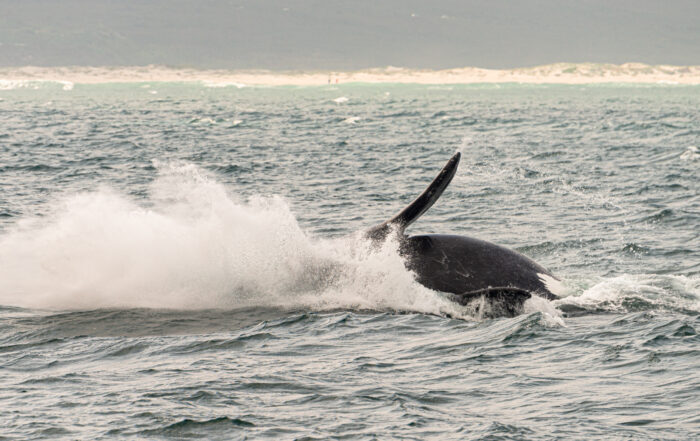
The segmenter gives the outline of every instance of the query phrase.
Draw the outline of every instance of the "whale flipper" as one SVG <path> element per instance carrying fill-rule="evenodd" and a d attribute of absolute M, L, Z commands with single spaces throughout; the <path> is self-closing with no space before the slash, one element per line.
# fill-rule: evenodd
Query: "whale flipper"
<path fill-rule="evenodd" d="M 388 220 L 376 226 L 371 228 L 366 232 L 366 236 L 374 240 L 383 240 L 392 230 L 401 235 L 402 235 L 405 229 L 423 214 L 437 201 L 449 184 L 456 173 L 459 162 L 462 154 L 457 151 L 449 160 L 429 186 L 412 202 L 397 214 Z"/>

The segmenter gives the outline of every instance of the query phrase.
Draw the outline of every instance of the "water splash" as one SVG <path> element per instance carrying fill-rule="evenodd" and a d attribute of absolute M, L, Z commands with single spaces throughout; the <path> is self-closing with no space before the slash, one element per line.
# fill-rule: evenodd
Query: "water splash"
<path fill-rule="evenodd" d="M 160 177 L 151 185 L 148 208 L 108 188 L 72 195 L 54 203 L 45 217 L 22 220 L 0 237 L 0 304 L 14 306 L 55 309 L 83 309 L 113 307 L 136 307 L 193 309 L 262 306 L 307 307 L 320 310 L 343 308 L 413 311 L 460 316 L 456 306 L 414 281 L 397 252 L 398 244 L 389 242 L 377 250 L 359 236 L 330 240 L 312 238 L 301 229 L 288 204 L 280 197 L 253 197 L 245 202 L 193 165 L 156 163 Z"/>

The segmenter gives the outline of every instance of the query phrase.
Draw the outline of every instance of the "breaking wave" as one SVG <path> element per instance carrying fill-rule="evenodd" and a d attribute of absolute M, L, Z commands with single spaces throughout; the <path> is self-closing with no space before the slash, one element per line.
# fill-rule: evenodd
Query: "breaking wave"
<path fill-rule="evenodd" d="M 28 89 L 37 90 L 44 88 L 51 88 L 60 87 L 62 90 L 69 91 L 74 88 L 74 83 L 70 81 L 53 79 L 49 80 L 39 79 L 4 79 L 0 78 L 0 90 Z"/>

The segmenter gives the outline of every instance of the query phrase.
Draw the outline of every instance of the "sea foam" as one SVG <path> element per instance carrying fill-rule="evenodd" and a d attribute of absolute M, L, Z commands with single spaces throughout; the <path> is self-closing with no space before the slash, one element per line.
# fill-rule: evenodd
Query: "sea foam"
<path fill-rule="evenodd" d="M 0 78 L 0 90 L 28 89 L 37 90 L 46 87 L 55 87 L 56 85 L 60 86 L 63 90 L 68 91 L 73 90 L 75 84 L 71 81 L 52 79 L 4 79 Z"/>
<path fill-rule="evenodd" d="M 677 275 L 637 274 L 623 274 L 618 276 L 599 279 L 575 294 L 554 302 L 559 307 L 565 310 L 573 308 L 588 311 L 600 311 L 621 313 L 642 310 L 653 310 L 682 311 L 695 313 L 700 312 L 700 277 Z"/>

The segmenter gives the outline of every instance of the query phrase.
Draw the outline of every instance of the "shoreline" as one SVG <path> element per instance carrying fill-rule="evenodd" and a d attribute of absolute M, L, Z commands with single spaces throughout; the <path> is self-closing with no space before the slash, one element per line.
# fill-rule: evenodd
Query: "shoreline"
<path fill-rule="evenodd" d="M 638 63 L 628 63 L 619 65 L 590 63 L 556 63 L 542 66 L 499 70 L 470 67 L 436 70 L 389 67 L 347 71 L 289 71 L 174 68 L 162 66 L 90 67 L 75 66 L 61 67 L 40 67 L 32 66 L 0 68 L 0 89 L 12 83 L 43 82 L 53 82 L 70 84 L 131 83 L 156 82 L 200 82 L 209 87 L 243 86 L 317 86 L 353 83 L 378 83 L 441 85 L 448 84 L 518 83 L 527 84 L 600 84 L 607 83 L 700 85 L 700 66 L 680 66 L 658 65 L 654 66 Z"/>

